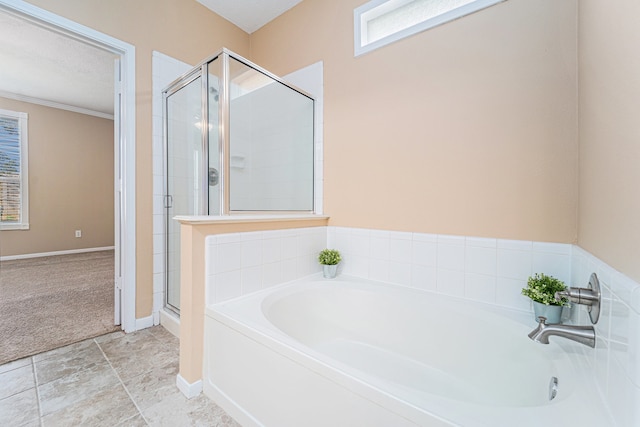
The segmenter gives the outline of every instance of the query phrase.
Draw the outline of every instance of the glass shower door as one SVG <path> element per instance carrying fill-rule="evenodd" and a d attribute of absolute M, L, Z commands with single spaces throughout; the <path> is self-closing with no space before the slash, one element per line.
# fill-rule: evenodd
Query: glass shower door
<path fill-rule="evenodd" d="M 166 279 L 166 306 L 178 313 L 180 308 L 180 224 L 173 218 L 177 215 L 207 215 L 207 201 L 203 195 L 202 187 L 204 184 L 202 179 L 203 151 L 202 89 L 201 78 L 197 77 L 184 86 L 168 94 L 166 100 L 166 169 L 165 215 L 166 235 Z"/>

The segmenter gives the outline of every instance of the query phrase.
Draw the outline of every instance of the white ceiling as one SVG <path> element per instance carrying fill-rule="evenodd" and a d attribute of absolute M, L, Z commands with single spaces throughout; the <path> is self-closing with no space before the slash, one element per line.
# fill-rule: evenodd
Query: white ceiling
<path fill-rule="evenodd" d="M 114 84 L 114 54 L 65 35 L 58 33 L 0 9 L 0 96 L 49 103 L 61 104 L 100 113 L 108 116 L 113 114 Z"/>
<path fill-rule="evenodd" d="M 113 116 L 114 79 L 114 54 L 66 35 L 54 31 L 24 18 L 11 14 L 0 8 L 0 96 L 34 102 L 70 107 L 105 116 Z M 253 32 L 302 1 L 303 0 L 197 0 L 197 1 L 249 33 Z"/>
<path fill-rule="evenodd" d="M 197 1 L 250 34 L 257 30 L 266 24 L 302 1 L 303 0 L 197 0 Z"/>

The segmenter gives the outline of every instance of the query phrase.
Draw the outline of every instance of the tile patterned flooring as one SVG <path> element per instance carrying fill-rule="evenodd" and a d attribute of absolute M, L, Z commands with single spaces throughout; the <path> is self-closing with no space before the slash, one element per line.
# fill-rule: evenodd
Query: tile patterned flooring
<path fill-rule="evenodd" d="M 161 326 L 158 326 L 128 334 L 117 332 L 87 340 L 0 366 L 0 426 L 22 427 L 41 426 L 120 426 L 124 427 L 151 426 L 214 426 L 239 427 L 238 423 L 204 395 L 189 400 L 184 397 L 175 384 L 178 367 L 178 340 Z"/>

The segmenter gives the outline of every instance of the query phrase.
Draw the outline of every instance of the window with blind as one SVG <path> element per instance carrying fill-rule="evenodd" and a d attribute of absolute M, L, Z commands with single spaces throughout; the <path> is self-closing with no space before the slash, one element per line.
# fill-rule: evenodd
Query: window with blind
<path fill-rule="evenodd" d="M 26 113 L 16 112 L 5 110 L 0 110 L 0 230 L 29 229 L 28 214 L 28 164 L 27 157 L 28 153 L 27 142 L 27 123 L 28 117 Z"/>
<path fill-rule="evenodd" d="M 417 33 L 472 13 L 506 0 L 371 0 L 354 10 L 354 39 L 355 57 Z"/>

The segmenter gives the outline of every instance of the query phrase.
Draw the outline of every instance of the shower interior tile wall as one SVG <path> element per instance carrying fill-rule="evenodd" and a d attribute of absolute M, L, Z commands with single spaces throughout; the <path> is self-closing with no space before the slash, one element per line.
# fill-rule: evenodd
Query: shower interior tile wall
<path fill-rule="evenodd" d="M 241 96 L 233 97 L 233 85 L 230 119 L 230 127 L 232 138 L 230 162 L 230 208 L 234 210 L 258 210 L 263 209 L 295 210 L 302 206 L 309 206 L 311 201 L 309 190 L 313 185 L 313 148 L 299 143 L 299 141 L 308 141 L 313 132 L 313 117 L 309 114 L 311 110 L 300 110 L 299 94 L 290 90 L 284 91 L 282 85 L 272 83 Z"/>
<path fill-rule="evenodd" d="M 219 302 L 320 271 L 316 258 L 319 251 L 326 246 L 340 250 L 344 258 L 339 269 L 340 274 L 378 280 L 520 310 L 532 311 L 530 301 L 519 293 L 530 275 L 539 272 L 552 275 L 572 286 L 586 287 L 591 272 L 596 272 L 602 285 L 603 305 L 600 319 L 596 327 L 597 345 L 595 350 L 584 347 L 593 365 L 583 368 L 592 370 L 599 390 L 619 426 L 640 426 L 640 285 L 576 245 L 440 235 L 335 227 L 318 228 L 242 233 L 207 237 L 207 304 Z M 569 317 L 577 324 L 590 324 L 585 306 L 574 306 Z"/>

